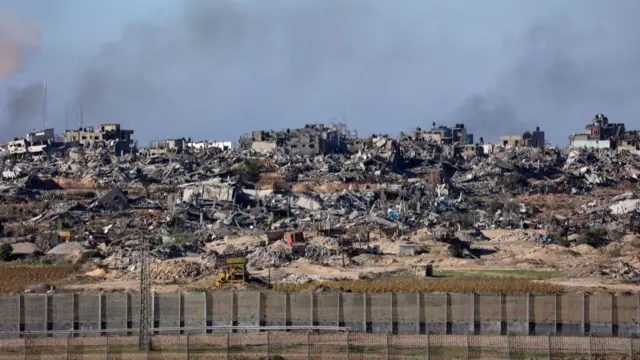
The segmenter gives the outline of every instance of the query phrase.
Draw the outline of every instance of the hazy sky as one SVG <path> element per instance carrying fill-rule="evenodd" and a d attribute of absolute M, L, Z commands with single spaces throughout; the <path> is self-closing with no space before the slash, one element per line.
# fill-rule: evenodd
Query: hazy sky
<path fill-rule="evenodd" d="M 494 142 L 499 135 L 541 127 L 552 141 L 563 146 L 571 132 L 580 132 L 595 113 L 602 112 L 615 122 L 626 122 L 628 128 L 639 128 L 637 118 L 640 108 L 640 42 L 634 37 L 640 33 L 640 1 L 632 0 L 531 0 L 437 1 L 413 0 L 0 0 L 0 10 L 37 27 L 41 34 L 40 48 L 23 46 L 19 72 L 0 79 L 2 139 L 42 125 L 38 109 L 40 96 L 34 83 L 48 80 L 48 125 L 60 129 L 77 126 L 79 104 L 83 104 L 85 126 L 115 121 L 134 129 L 143 146 L 151 139 L 182 136 L 197 139 L 236 140 L 240 134 L 254 129 L 295 127 L 312 122 L 344 121 L 364 134 L 384 132 L 392 135 L 434 122 L 441 124 L 465 123 L 478 136 Z M 65 103 L 72 109 L 66 117 Z"/>

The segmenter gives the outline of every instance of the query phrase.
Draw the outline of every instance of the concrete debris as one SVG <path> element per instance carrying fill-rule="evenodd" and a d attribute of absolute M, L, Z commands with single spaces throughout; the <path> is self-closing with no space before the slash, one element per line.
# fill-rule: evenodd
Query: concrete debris
<path fill-rule="evenodd" d="M 153 262 L 149 264 L 149 276 L 151 280 L 166 282 L 185 280 L 191 280 L 196 278 L 211 271 L 210 269 L 196 262 L 181 260 L 176 261 L 162 262 Z"/>
<path fill-rule="evenodd" d="M 483 253 L 470 245 L 486 240 L 480 231 L 495 229 L 521 230 L 521 240 L 545 246 L 554 244 L 564 246 L 586 244 L 596 247 L 603 238 L 611 239 L 614 232 L 640 233 L 640 199 L 632 190 L 640 178 L 640 157 L 637 152 L 598 148 L 588 140 L 576 138 L 574 143 L 586 146 L 563 149 L 544 146 L 544 132 L 537 131 L 504 138 L 504 144 L 473 143 L 473 137 L 462 124 L 403 134 L 394 139 L 382 134 L 360 139 L 342 124 L 329 127 L 313 124 L 300 129 L 281 131 L 258 131 L 241 138 L 239 146 L 190 146 L 191 140 L 169 140 L 150 149 L 138 151 L 131 146 L 130 130 L 109 127 L 65 133 L 65 143 L 54 146 L 53 139 L 36 155 L 29 152 L 11 153 L 0 158 L 0 236 L 2 242 L 35 244 L 31 249 L 20 244 L 19 251 L 30 256 L 40 253 L 61 256 L 95 250 L 103 268 L 134 271 L 140 256 L 139 239 L 149 237 L 155 278 L 173 280 L 198 276 L 219 266 L 226 258 L 246 256 L 249 268 L 284 267 L 300 260 L 339 267 L 364 266 L 373 260 L 361 254 L 377 254 L 380 243 L 394 243 L 394 256 L 417 257 L 426 252 L 430 241 L 442 245 L 454 258 L 479 259 Z M 76 134 L 101 134 L 103 141 L 91 140 L 79 148 Z M 293 243 L 287 233 L 304 232 L 302 243 Z M 175 261 L 189 257 L 200 262 Z M 507 242 L 499 236 L 493 242 Z M 162 262 L 172 265 L 162 269 Z"/>
<path fill-rule="evenodd" d="M 253 268 L 268 268 L 279 267 L 283 266 L 288 263 L 291 259 L 291 255 L 290 251 L 286 251 L 282 249 L 274 251 L 267 248 L 258 248 L 257 250 L 247 256 L 247 266 Z"/>

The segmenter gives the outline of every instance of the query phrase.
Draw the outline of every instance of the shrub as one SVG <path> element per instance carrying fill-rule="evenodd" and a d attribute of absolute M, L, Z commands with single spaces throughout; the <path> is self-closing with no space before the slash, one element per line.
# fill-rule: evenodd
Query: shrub
<path fill-rule="evenodd" d="M 13 249 L 12 245 L 8 243 L 4 243 L 0 244 L 0 261 L 6 261 L 10 260 Z"/>
<path fill-rule="evenodd" d="M 577 244 L 586 244 L 592 246 L 596 248 L 603 246 L 609 243 L 608 233 L 606 229 L 597 225 L 596 227 L 589 228 L 582 230 L 582 231 L 577 239 Z"/>
<path fill-rule="evenodd" d="M 238 174 L 242 181 L 251 182 L 258 182 L 260 178 L 260 166 L 258 162 L 254 160 L 248 159 L 244 159 L 241 165 L 237 170 Z"/>

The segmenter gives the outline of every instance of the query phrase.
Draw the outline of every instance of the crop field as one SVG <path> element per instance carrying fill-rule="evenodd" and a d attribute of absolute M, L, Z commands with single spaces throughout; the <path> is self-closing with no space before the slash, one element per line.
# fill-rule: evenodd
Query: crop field
<path fill-rule="evenodd" d="M 23 292 L 25 287 L 36 284 L 50 284 L 63 279 L 67 277 L 74 272 L 73 266 L 48 266 L 44 265 L 40 266 L 10 266 L 0 265 L 0 293 Z"/>
<path fill-rule="evenodd" d="M 299 284 L 274 284 L 274 290 L 285 292 L 302 292 L 317 291 L 322 289 L 355 292 L 382 293 L 389 292 L 411 293 L 423 292 L 494 293 L 563 293 L 564 287 L 517 278 L 471 279 L 448 277 L 430 279 L 395 279 L 355 280 L 314 282 Z"/>

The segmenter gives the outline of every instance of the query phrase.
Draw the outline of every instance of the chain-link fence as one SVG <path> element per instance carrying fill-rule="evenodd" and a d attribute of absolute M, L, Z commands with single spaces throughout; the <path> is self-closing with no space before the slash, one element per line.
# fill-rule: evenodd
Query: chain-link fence
<path fill-rule="evenodd" d="M 179 335 L 154 335 L 150 350 L 140 350 L 137 336 L 76 337 L 8 339 L 0 342 L 0 359 L 197 359 L 427 359 L 599 359 L 639 359 L 640 338 L 534 336 L 514 335 L 510 336 L 454 335 L 435 334 L 431 335 L 400 335 L 348 333 L 319 334 L 315 333 L 256 332 L 250 333 Z"/>

